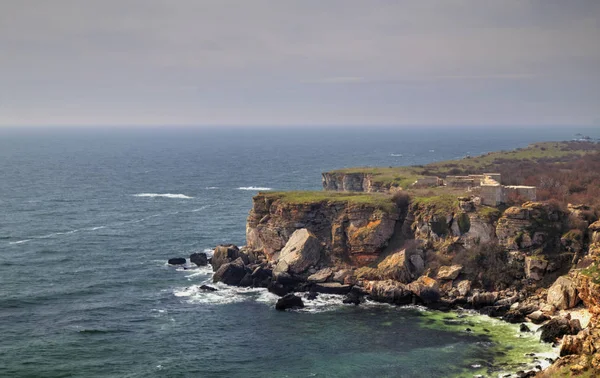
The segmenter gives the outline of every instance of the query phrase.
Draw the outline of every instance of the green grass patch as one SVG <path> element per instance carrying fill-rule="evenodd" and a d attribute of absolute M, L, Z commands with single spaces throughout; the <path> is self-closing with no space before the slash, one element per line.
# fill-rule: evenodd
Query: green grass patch
<path fill-rule="evenodd" d="M 396 206 L 391 195 L 379 193 L 364 193 L 360 192 L 356 193 L 317 191 L 291 191 L 287 192 L 263 192 L 258 194 L 270 200 L 279 200 L 287 203 L 298 204 L 333 203 L 347 203 L 359 205 L 368 205 L 382 210 L 388 212 L 395 210 Z"/>

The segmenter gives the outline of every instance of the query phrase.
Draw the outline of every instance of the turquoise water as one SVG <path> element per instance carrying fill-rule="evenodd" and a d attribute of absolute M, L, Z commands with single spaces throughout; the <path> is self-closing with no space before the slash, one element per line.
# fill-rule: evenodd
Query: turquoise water
<path fill-rule="evenodd" d="M 208 249 L 224 241 L 244 245 L 245 220 L 257 187 L 277 189 L 321 189 L 320 172 L 345 166 L 418 164 L 522 146 L 540 139 L 566 139 L 576 130 L 493 134 L 488 131 L 404 130 L 236 130 L 89 130 L 0 130 L 0 342 L 0 376 L 15 377 L 308 377 L 362 377 L 366 375 L 397 377 L 441 377 L 511 368 L 504 360 L 520 359 L 502 346 L 523 345 L 515 329 L 494 323 L 472 333 L 438 321 L 441 314 L 372 304 L 357 308 L 343 305 L 338 297 L 323 297 L 304 311 L 280 313 L 273 309 L 275 298 L 264 291 L 222 287 L 214 294 L 197 292 L 197 286 L 211 279 L 209 269 L 175 269 L 165 264 L 166 259 Z M 532 339 L 530 347 L 549 351 Z"/>

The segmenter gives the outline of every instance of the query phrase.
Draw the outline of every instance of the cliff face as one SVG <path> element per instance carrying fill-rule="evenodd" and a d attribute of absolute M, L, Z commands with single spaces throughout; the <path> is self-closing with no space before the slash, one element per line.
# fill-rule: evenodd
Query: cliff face
<path fill-rule="evenodd" d="M 322 182 L 324 190 L 331 191 L 363 192 L 370 193 L 387 193 L 393 190 L 394 188 L 391 184 L 387 184 L 373 180 L 373 176 L 368 173 L 352 173 L 330 172 L 326 172 L 322 174 Z"/>
<path fill-rule="evenodd" d="M 323 243 L 326 259 L 335 264 L 351 264 L 357 266 L 361 266 L 374 262 L 387 245 L 394 232 L 395 225 L 400 220 L 400 213 L 390 198 L 388 206 L 383 206 L 379 203 L 363 203 L 344 200 L 322 200 L 303 202 L 290 201 L 289 199 L 271 194 L 259 194 L 253 198 L 253 207 L 249 215 L 246 230 L 248 248 L 262 251 L 271 258 L 283 248 L 295 230 L 305 228 L 314 234 Z"/>

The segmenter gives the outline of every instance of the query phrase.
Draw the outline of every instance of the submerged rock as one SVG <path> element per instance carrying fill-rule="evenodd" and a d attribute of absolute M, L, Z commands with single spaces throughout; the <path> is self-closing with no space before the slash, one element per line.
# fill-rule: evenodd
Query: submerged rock
<path fill-rule="evenodd" d="M 290 293 L 291 294 L 287 294 L 278 300 L 275 306 L 276 310 L 283 311 L 287 309 L 296 309 L 305 307 L 303 302 L 301 298 L 295 295 Z"/>
<path fill-rule="evenodd" d="M 212 292 L 217 291 L 219 290 L 211 286 L 207 285 L 201 285 L 200 288 L 201 290 L 206 291 L 210 291 Z"/>
<path fill-rule="evenodd" d="M 179 257 L 181 258 L 172 258 L 168 260 L 168 264 L 171 265 L 182 265 L 186 264 L 186 260 L 187 259 Z"/>

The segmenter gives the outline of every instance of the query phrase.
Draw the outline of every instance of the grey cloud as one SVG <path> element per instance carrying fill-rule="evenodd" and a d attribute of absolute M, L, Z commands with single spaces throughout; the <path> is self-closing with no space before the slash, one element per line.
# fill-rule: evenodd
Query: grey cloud
<path fill-rule="evenodd" d="M 174 0 L 89 0 L 11 0 L 0 4 L 0 124 L 27 123 L 204 123 L 457 123 L 464 122 L 497 124 L 499 118 L 508 123 L 583 122 L 596 118 L 600 102 L 600 2 L 545 0 L 469 0 L 373 1 L 347 0 L 314 1 L 262 0 Z M 547 90 L 570 92 L 571 96 L 544 96 Z"/>

